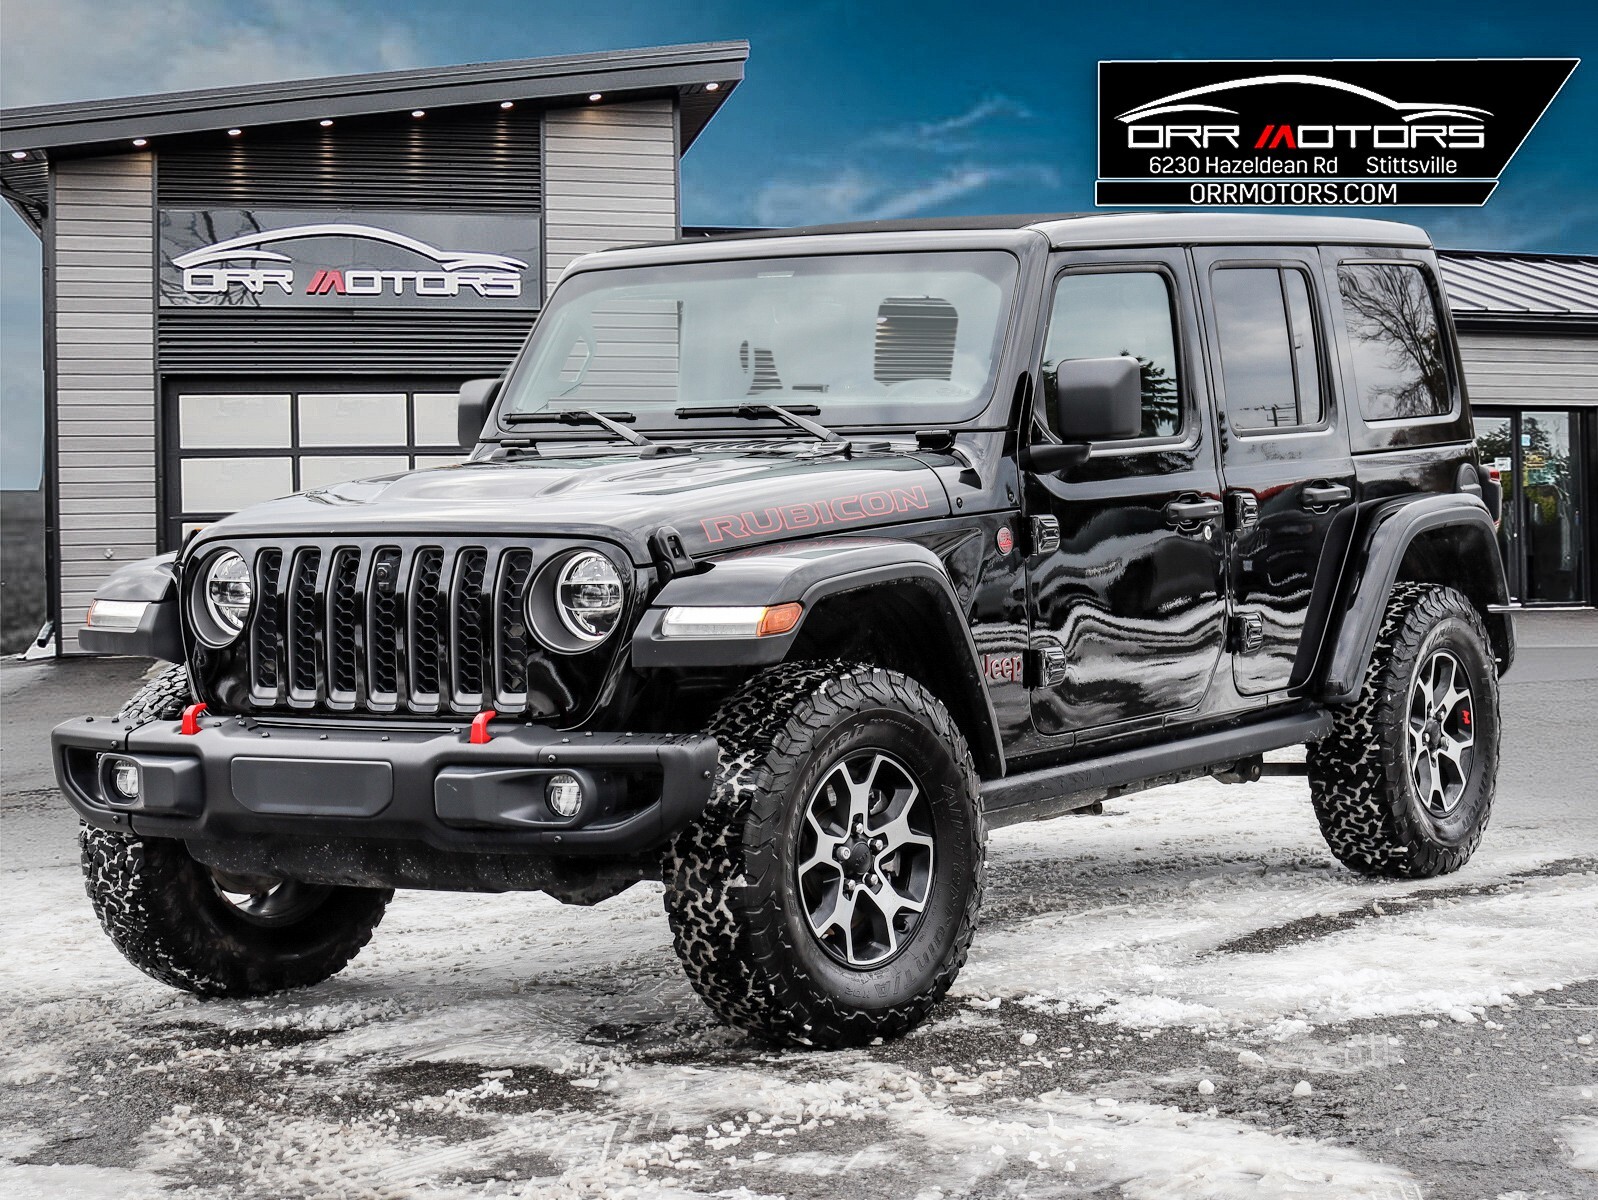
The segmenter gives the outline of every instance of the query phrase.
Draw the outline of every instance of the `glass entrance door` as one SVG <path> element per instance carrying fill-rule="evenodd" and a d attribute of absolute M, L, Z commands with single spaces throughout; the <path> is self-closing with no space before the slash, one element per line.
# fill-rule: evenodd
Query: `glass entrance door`
<path fill-rule="evenodd" d="M 1586 569 L 1581 499 L 1585 492 L 1585 470 L 1577 428 L 1577 415 L 1567 411 L 1527 411 L 1507 414 L 1483 413 L 1475 421 L 1483 463 L 1498 466 L 1504 488 L 1504 519 L 1499 533 L 1513 598 L 1529 604 L 1574 604 L 1587 602 Z"/>

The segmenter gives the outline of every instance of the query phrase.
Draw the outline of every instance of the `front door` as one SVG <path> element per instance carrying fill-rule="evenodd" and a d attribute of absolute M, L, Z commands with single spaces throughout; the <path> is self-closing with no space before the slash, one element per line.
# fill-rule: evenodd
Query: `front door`
<path fill-rule="evenodd" d="M 1148 251 L 1131 263 L 1125 254 L 1081 253 L 1060 257 L 1041 357 L 1039 419 L 1053 425 L 1053 392 L 1046 382 L 1055 366 L 1068 359 L 1133 355 L 1142 363 L 1143 430 L 1136 439 L 1096 445 L 1087 463 L 1062 473 L 1028 475 L 1025 502 L 1035 537 L 1028 581 L 1039 677 L 1032 692 L 1034 721 L 1039 733 L 1092 739 L 1153 727 L 1196 710 L 1206 697 L 1224 649 L 1223 546 L 1219 479 L 1206 428 L 1190 272 L 1182 251 Z"/>
<path fill-rule="evenodd" d="M 1246 248 L 1197 249 L 1194 256 L 1205 304 L 1211 377 L 1215 381 L 1221 467 L 1228 507 L 1228 561 L 1233 604 L 1231 639 L 1235 685 L 1245 696 L 1277 692 L 1289 688 L 1305 632 L 1312 593 L 1335 521 L 1351 519 L 1356 480 L 1345 427 L 1331 398 L 1327 329 L 1331 329 L 1318 258 L 1313 250 Z"/>

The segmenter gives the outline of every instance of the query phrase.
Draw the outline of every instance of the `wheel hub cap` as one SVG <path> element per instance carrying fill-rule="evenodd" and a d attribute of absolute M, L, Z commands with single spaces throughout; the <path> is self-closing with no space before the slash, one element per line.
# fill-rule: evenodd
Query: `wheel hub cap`
<path fill-rule="evenodd" d="M 1412 781 L 1418 797 L 1432 815 L 1445 818 L 1458 807 L 1470 776 L 1474 757 L 1473 702 L 1468 675 L 1459 660 L 1448 650 L 1436 650 L 1419 667 L 1412 685 L 1408 713 L 1407 751 Z"/>
<path fill-rule="evenodd" d="M 931 807 L 916 776 L 898 759 L 876 750 L 862 750 L 834 764 L 808 800 L 800 830 L 796 879 L 811 933 L 830 957 L 852 968 L 872 968 L 895 956 L 916 930 L 930 896 L 934 853 Z"/>

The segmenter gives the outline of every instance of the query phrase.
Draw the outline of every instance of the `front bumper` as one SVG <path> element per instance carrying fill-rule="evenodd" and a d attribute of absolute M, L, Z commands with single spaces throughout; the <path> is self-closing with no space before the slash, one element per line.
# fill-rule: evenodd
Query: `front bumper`
<path fill-rule="evenodd" d="M 157 721 L 131 728 L 113 718 L 84 717 L 65 722 L 52 732 L 52 751 L 59 785 L 78 814 L 93 826 L 193 841 L 235 842 L 255 838 L 382 839 L 468 853 L 536 852 L 545 856 L 634 854 L 657 847 L 702 812 L 711 792 L 718 746 L 710 736 L 568 732 L 506 721 L 491 727 L 492 741 L 472 745 L 465 727 L 201 718 L 199 733 L 184 736 L 177 721 Z M 569 819 L 557 816 L 545 800 L 546 783 L 555 774 L 575 775 L 584 787 L 581 806 Z M 120 797 L 110 776 L 120 760 L 137 765 L 138 799 Z"/>

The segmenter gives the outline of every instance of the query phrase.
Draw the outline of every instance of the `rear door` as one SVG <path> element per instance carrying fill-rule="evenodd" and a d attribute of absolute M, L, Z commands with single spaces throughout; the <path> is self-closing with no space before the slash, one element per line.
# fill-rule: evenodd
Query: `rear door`
<path fill-rule="evenodd" d="M 1226 556 L 1233 607 L 1229 632 L 1235 686 L 1244 695 L 1262 695 L 1288 689 L 1305 639 L 1313 590 L 1325 555 L 1339 554 L 1341 523 L 1352 519 L 1356 480 L 1346 432 L 1335 401 L 1330 314 L 1315 249 L 1246 247 L 1196 248 L 1193 257 L 1201 290 L 1227 512 Z"/>

